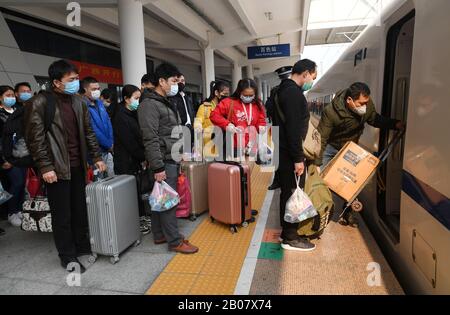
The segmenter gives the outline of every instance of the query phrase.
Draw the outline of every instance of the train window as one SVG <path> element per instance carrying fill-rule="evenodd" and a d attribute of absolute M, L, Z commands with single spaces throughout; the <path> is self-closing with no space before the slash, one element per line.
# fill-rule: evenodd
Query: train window
<path fill-rule="evenodd" d="M 406 121 L 408 109 L 409 93 L 412 59 L 414 37 L 415 15 L 415 11 L 412 11 L 389 30 L 387 40 L 385 74 L 382 115 L 396 119 Z M 404 139 L 403 138 L 381 169 L 381 175 L 379 180 L 383 181 L 385 185 L 378 185 L 378 209 L 380 216 L 393 235 L 395 242 L 399 242 L 400 232 L 401 198 L 403 167 Z M 380 152 L 385 148 L 394 135 L 394 131 L 384 131 L 382 130 L 380 134 Z"/>

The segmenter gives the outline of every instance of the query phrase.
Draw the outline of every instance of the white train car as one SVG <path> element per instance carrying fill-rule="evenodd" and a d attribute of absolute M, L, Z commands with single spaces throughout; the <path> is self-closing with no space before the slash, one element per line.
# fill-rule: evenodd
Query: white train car
<path fill-rule="evenodd" d="M 407 123 L 407 132 L 379 174 L 365 189 L 360 197 L 364 204 L 363 217 L 373 233 L 400 282 L 408 294 L 450 294 L 450 74 L 450 0 L 399 0 L 392 3 L 381 15 L 381 19 L 365 30 L 336 63 L 320 80 L 308 95 L 309 102 L 328 103 L 336 91 L 346 88 L 356 81 L 366 82 L 370 87 L 377 111 L 383 115 L 402 120 Z M 375 153 L 380 153 L 394 134 L 367 126 L 359 143 Z"/>

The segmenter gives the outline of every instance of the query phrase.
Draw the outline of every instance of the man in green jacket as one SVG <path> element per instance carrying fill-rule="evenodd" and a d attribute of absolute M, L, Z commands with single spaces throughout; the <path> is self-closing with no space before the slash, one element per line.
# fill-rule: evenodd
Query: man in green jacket
<path fill-rule="evenodd" d="M 369 87 L 364 83 L 358 82 L 353 84 L 347 89 L 337 93 L 331 104 L 325 107 L 318 128 L 321 135 L 321 152 L 319 158 L 314 161 L 314 164 L 320 167 L 322 172 L 325 167 L 336 155 L 349 140 L 358 143 L 360 138 L 363 133 L 366 123 L 376 128 L 397 130 L 404 129 L 404 124 L 400 121 L 381 116 L 376 111 L 375 106 L 370 96 L 371 92 Z M 357 227 L 358 223 L 352 211 L 347 211 L 343 217 L 343 223 L 353 227 Z"/>

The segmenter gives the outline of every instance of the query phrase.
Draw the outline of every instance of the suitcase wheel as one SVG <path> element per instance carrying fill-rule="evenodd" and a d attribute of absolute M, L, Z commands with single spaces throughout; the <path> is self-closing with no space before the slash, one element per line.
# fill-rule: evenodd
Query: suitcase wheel
<path fill-rule="evenodd" d="M 237 227 L 233 225 L 233 226 L 230 227 L 230 230 L 232 234 L 234 234 L 238 232 L 238 231 Z"/>
<path fill-rule="evenodd" d="M 212 217 L 210 217 L 212 223 L 216 222 L 214 221 L 216 220 Z"/>
<path fill-rule="evenodd" d="M 115 265 L 115 264 L 119 262 L 119 260 L 120 260 L 118 256 L 114 256 L 116 257 L 111 257 L 110 260 L 111 264 Z"/>
<path fill-rule="evenodd" d="M 242 227 L 247 228 L 249 225 L 250 224 L 246 221 L 245 220 L 242 224 Z"/>
<path fill-rule="evenodd" d="M 189 218 L 189 220 L 193 222 L 197 220 L 197 216 L 195 215 L 191 215 Z"/>
<path fill-rule="evenodd" d="M 97 259 L 97 255 L 96 254 L 92 254 L 94 255 L 89 256 L 88 261 L 90 264 L 94 264 L 95 263 Z"/>
<path fill-rule="evenodd" d="M 363 205 L 359 200 L 355 200 L 351 205 L 352 210 L 356 212 L 361 212 L 363 209 Z"/>
<path fill-rule="evenodd" d="M 134 247 L 137 247 L 141 244 L 141 240 L 136 240 L 135 244 L 134 242 Z"/>

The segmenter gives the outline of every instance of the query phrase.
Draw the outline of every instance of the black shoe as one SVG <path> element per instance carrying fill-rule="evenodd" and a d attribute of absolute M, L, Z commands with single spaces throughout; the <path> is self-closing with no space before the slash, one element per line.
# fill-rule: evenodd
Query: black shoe
<path fill-rule="evenodd" d="M 267 190 L 272 190 L 270 191 L 275 190 L 281 188 L 281 185 L 279 183 L 275 182 L 267 188 L 269 189 Z"/>
<path fill-rule="evenodd" d="M 252 212 L 252 216 L 257 216 L 259 213 L 260 212 L 256 210 L 252 210 L 251 214 Z"/>
<path fill-rule="evenodd" d="M 350 209 L 348 209 L 344 214 L 341 222 L 339 222 L 343 225 L 348 226 L 355 228 L 357 228 L 359 225 L 358 220 L 355 214 L 355 212 Z"/>
<path fill-rule="evenodd" d="M 281 243 L 281 247 L 286 250 L 296 251 L 300 251 L 305 252 L 314 250 L 316 246 L 306 239 L 300 237 L 294 240 L 286 240 L 286 239 Z"/>
<path fill-rule="evenodd" d="M 2 236 L 6 234 L 5 229 L 4 231 L 1 227 L 0 230 L 0 236 Z"/>
<path fill-rule="evenodd" d="M 71 260 L 66 262 L 66 261 L 61 260 L 61 265 L 65 270 L 69 272 L 73 272 L 77 269 L 73 267 L 75 266 L 70 264 L 78 264 L 80 274 L 84 274 L 86 272 L 86 268 L 77 260 L 79 259 L 73 259 Z"/>

